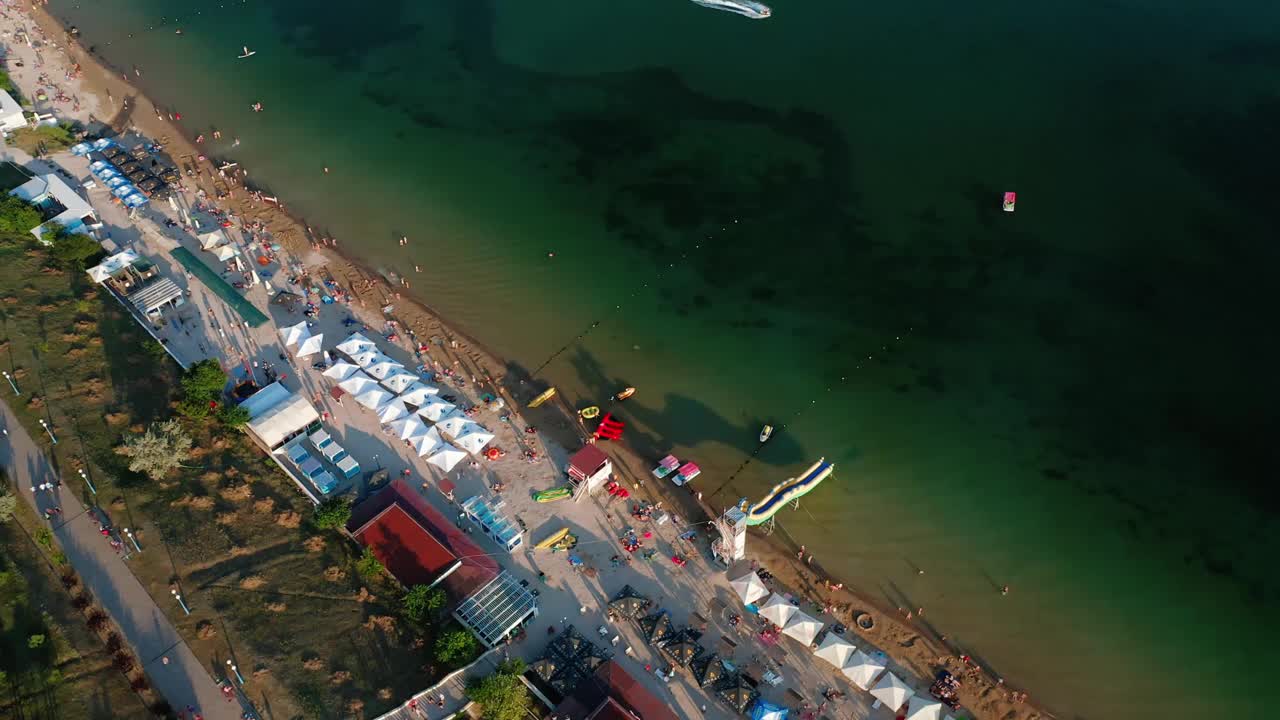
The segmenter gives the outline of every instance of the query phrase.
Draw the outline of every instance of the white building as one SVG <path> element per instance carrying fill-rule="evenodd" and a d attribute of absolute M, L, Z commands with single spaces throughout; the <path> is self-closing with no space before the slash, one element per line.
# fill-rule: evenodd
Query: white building
<path fill-rule="evenodd" d="M 43 240 L 43 233 L 54 224 L 60 225 L 71 232 L 81 232 L 87 229 L 96 229 L 102 225 L 91 205 L 55 174 L 33 177 L 9 193 L 36 206 L 62 208 L 53 218 L 31 230 L 37 238 Z"/>
<path fill-rule="evenodd" d="M 28 125 L 24 112 L 16 100 L 5 91 L 0 90 L 0 130 L 6 133 L 19 129 L 27 127 Z"/>

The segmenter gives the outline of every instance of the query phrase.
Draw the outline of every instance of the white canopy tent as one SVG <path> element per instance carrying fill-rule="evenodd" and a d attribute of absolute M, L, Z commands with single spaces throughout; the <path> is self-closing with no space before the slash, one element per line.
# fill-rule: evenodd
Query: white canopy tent
<path fill-rule="evenodd" d="M 307 323 L 304 321 L 294 325 L 282 328 L 279 331 L 286 347 L 290 347 L 299 343 L 311 336 Z"/>
<path fill-rule="evenodd" d="M 815 656 L 829 663 L 838 669 L 843 669 L 856 648 L 842 637 L 833 632 L 829 632 L 814 652 Z"/>
<path fill-rule="evenodd" d="M 410 443 L 419 457 L 425 456 L 445 444 L 438 431 L 433 427 L 428 429 L 425 433 L 415 436 L 410 439 Z"/>
<path fill-rule="evenodd" d="M 426 399 L 421 407 L 417 410 L 417 414 L 432 422 L 436 422 L 442 419 L 457 408 L 455 405 L 441 399 L 439 395 L 433 394 Z"/>
<path fill-rule="evenodd" d="M 363 368 L 367 368 L 371 365 L 384 360 L 390 360 L 376 349 L 355 354 L 350 356 L 353 362 Z"/>
<path fill-rule="evenodd" d="M 387 378 L 397 371 L 402 371 L 405 367 L 400 363 L 396 362 L 387 358 L 387 359 L 371 364 L 365 367 L 365 371 L 371 376 L 379 380 L 383 380 Z"/>
<path fill-rule="evenodd" d="M 409 414 L 388 424 L 399 440 L 407 440 L 424 434 L 428 432 L 428 428 L 416 414 Z"/>
<path fill-rule="evenodd" d="M 353 356 L 370 351 L 376 351 L 376 344 L 360 333 L 353 333 L 336 346 L 336 349 L 349 356 Z"/>
<path fill-rule="evenodd" d="M 371 389 L 378 387 L 377 382 L 361 371 L 357 371 L 338 384 L 340 388 L 353 396 L 357 396 Z"/>
<path fill-rule="evenodd" d="M 356 402 L 371 410 L 375 410 L 392 398 L 393 396 L 383 388 L 375 386 L 356 396 Z"/>
<path fill-rule="evenodd" d="M 868 690 L 877 676 L 886 668 L 885 664 L 876 658 L 867 655 L 860 650 L 855 650 L 850 656 L 841 671 L 853 684 L 863 690 Z"/>
<path fill-rule="evenodd" d="M 769 595 L 769 591 L 756 573 L 752 572 L 737 579 L 731 581 L 731 585 L 745 606 L 749 605 L 760 599 Z"/>
<path fill-rule="evenodd" d="M 780 627 L 784 627 L 794 614 L 798 611 L 797 607 L 781 595 L 774 592 L 760 609 L 758 614 L 774 623 Z"/>
<path fill-rule="evenodd" d="M 198 238 L 201 248 L 205 250 L 211 250 L 223 244 L 225 239 L 224 235 L 219 229 L 205 234 L 199 235 Z"/>
<path fill-rule="evenodd" d="M 880 701 L 889 709 L 895 712 L 915 694 L 904 682 L 891 672 L 886 672 L 870 693 Z"/>
<path fill-rule="evenodd" d="M 403 402 L 398 398 L 393 396 L 375 409 L 380 423 L 385 424 L 393 422 L 408 415 L 408 411 Z"/>
<path fill-rule="evenodd" d="M 427 462 L 440 468 L 446 472 L 450 471 L 460 462 L 467 457 L 466 453 L 447 443 L 443 443 L 427 460 Z"/>
<path fill-rule="evenodd" d="M 323 372 L 324 376 L 335 380 L 339 382 L 345 380 L 355 373 L 360 371 L 358 366 L 342 361 L 338 361 Z"/>
<path fill-rule="evenodd" d="M 427 385 L 420 382 L 415 382 L 400 393 L 401 399 L 410 404 L 417 406 L 423 405 L 429 396 L 439 394 L 440 391 L 438 387 Z"/>
<path fill-rule="evenodd" d="M 454 444 L 473 454 L 479 454 L 489 442 L 493 440 L 495 436 L 482 426 L 475 423 L 469 423 L 454 439 Z"/>
<path fill-rule="evenodd" d="M 910 698 L 905 720 L 941 720 L 943 713 L 943 705 L 930 697 L 920 695 L 916 695 Z"/>
<path fill-rule="evenodd" d="M 394 393 L 399 394 L 419 381 L 419 377 L 402 369 L 389 375 L 381 381 L 382 385 Z"/>
<path fill-rule="evenodd" d="M 309 337 L 301 341 L 296 351 L 296 356 L 300 358 L 309 356 L 321 352 L 322 348 L 323 334 L 318 334 Z"/>
<path fill-rule="evenodd" d="M 438 421 L 436 426 L 443 435 L 456 438 L 467 424 L 471 423 L 470 419 L 461 411 L 455 409 Z"/>
<path fill-rule="evenodd" d="M 239 248 L 229 245 L 218 246 L 214 252 L 218 260 L 223 262 L 228 261 L 240 254 Z"/>
<path fill-rule="evenodd" d="M 797 610 L 782 629 L 782 633 L 797 640 L 806 647 L 810 646 L 823 627 L 823 623 L 802 611 Z"/>

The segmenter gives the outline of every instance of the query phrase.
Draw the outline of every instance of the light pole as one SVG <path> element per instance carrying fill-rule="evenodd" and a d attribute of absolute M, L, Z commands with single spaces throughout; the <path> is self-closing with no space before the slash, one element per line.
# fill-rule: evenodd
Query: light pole
<path fill-rule="evenodd" d="M 95 495 L 97 494 L 96 489 L 90 478 L 83 468 L 78 468 L 78 472 L 81 477 L 89 488 L 91 492 Z"/>
<path fill-rule="evenodd" d="M 58 441 L 51 428 L 49 424 L 41 417 L 38 422 L 47 433 L 51 439 L 52 443 L 56 445 Z"/>
<path fill-rule="evenodd" d="M 16 396 L 21 394 L 21 393 L 16 384 L 14 379 L 10 373 L 6 371 L 0 371 L 11 386 Z"/>
<path fill-rule="evenodd" d="M 239 682 L 239 683 L 243 685 L 245 681 L 241 675 L 238 671 L 238 667 L 234 664 L 232 660 L 227 660 L 226 663 L 230 668 L 235 675 Z"/>
<path fill-rule="evenodd" d="M 129 528 L 125 527 L 126 528 L 122 528 L 123 533 L 128 537 L 135 548 L 140 554 L 141 549 L 133 533 Z"/>
<path fill-rule="evenodd" d="M 377 469 L 380 470 L 382 469 L 378 454 L 374 454 L 373 457 L 374 460 L 377 465 Z"/>
<path fill-rule="evenodd" d="M 177 590 L 178 589 L 171 589 L 171 593 L 175 598 L 178 602 L 184 611 L 186 615 L 190 615 L 190 610 Z"/>

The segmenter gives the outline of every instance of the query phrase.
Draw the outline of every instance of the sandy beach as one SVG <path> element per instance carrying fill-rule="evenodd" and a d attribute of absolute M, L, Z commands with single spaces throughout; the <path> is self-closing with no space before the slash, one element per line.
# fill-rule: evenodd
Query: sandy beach
<path fill-rule="evenodd" d="M 480 330 L 459 328 L 430 310 L 430 288 L 401 284 L 360 265 L 342 254 L 341 238 L 318 237 L 304 219 L 294 218 L 287 212 L 288 189 L 275 189 L 286 206 L 264 200 L 252 191 L 253 176 L 240 166 L 221 173 L 210 158 L 201 160 L 201 147 L 191 129 L 200 119 L 170 120 L 167 109 L 158 109 L 129 83 L 126 75 L 107 68 L 69 38 L 59 21 L 38 4 L 29 15 L 52 47 L 43 47 L 44 72 L 63 77 L 62 63 L 79 65 L 79 74 L 63 83 L 63 89 L 78 99 L 79 112 L 71 112 L 70 106 L 56 106 L 59 116 L 102 120 L 120 133 L 133 129 L 164 144 L 166 153 L 181 167 L 189 164 L 197 173 L 186 176 L 187 190 L 204 192 L 208 201 L 219 204 L 247 225 L 256 223 L 293 258 L 292 265 L 315 275 L 329 275 L 350 292 L 352 311 L 373 328 L 392 318 L 406 330 L 397 344 L 410 351 L 424 345 L 426 357 L 472 377 L 477 385 L 506 399 L 508 407 L 541 429 L 547 441 L 574 450 L 588 434 L 571 406 L 562 398 L 536 410 L 521 409 L 545 387 L 535 378 L 517 377 L 506 369 L 514 367 L 473 338 Z M 832 605 L 834 618 L 875 644 L 917 675 L 917 684 L 945 668 L 962 679 L 961 702 L 980 717 L 1031 720 L 1049 715 L 1017 688 L 1010 688 L 982 668 L 979 649 L 954 647 L 942 629 L 932 627 L 921 608 L 894 608 L 822 571 L 822 557 L 810 558 L 782 532 L 768 537 L 751 534 L 748 556 L 773 573 L 776 583 L 812 600 L 819 608 Z M 604 447 L 614 460 L 620 477 L 638 497 L 664 502 L 692 524 L 715 516 L 723 509 L 707 507 L 691 492 L 651 478 L 650 470 L 657 459 L 634 454 L 623 441 Z M 869 631 L 859 628 L 853 619 L 866 612 L 875 624 Z M 992 590 L 992 611 L 997 613 L 1002 593 Z"/>

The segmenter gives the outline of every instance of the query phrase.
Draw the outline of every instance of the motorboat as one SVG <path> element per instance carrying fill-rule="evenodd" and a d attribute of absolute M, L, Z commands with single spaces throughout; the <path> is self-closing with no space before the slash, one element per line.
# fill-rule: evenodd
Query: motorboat
<path fill-rule="evenodd" d="M 256 112 L 260 112 L 263 110 L 263 106 L 261 102 L 256 102 L 251 105 L 252 110 Z"/>
<path fill-rule="evenodd" d="M 769 440 L 772 434 L 773 430 L 773 426 L 766 424 L 762 428 L 759 434 L 759 442 L 763 443 Z"/>
<path fill-rule="evenodd" d="M 1003 211 L 1006 212 L 1011 213 L 1015 212 L 1016 200 L 1016 192 L 1005 192 L 1003 195 Z"/>
<path fill-rule="evenodd" d="M 628 387 L 614 395 L 614 399 L 618 401 L 623 401 L 633 396 L 636 392 L 636 387 Z"/>
<path fill-rule="evenodd" d="M 762 3 L 751 0 L 692 0 L 695 4 L 712 9 L 730 12 L 754 19 L 765 19 L 771 16 L 771 9 Z"/>
<path fill-rule="evenodd" d="M 245 59 L 252 56 L 256 54 L 256 51 L 251 50 L 246 46 L 242 46 L 242 54 L 237 57 L 240 59 Z"/>

